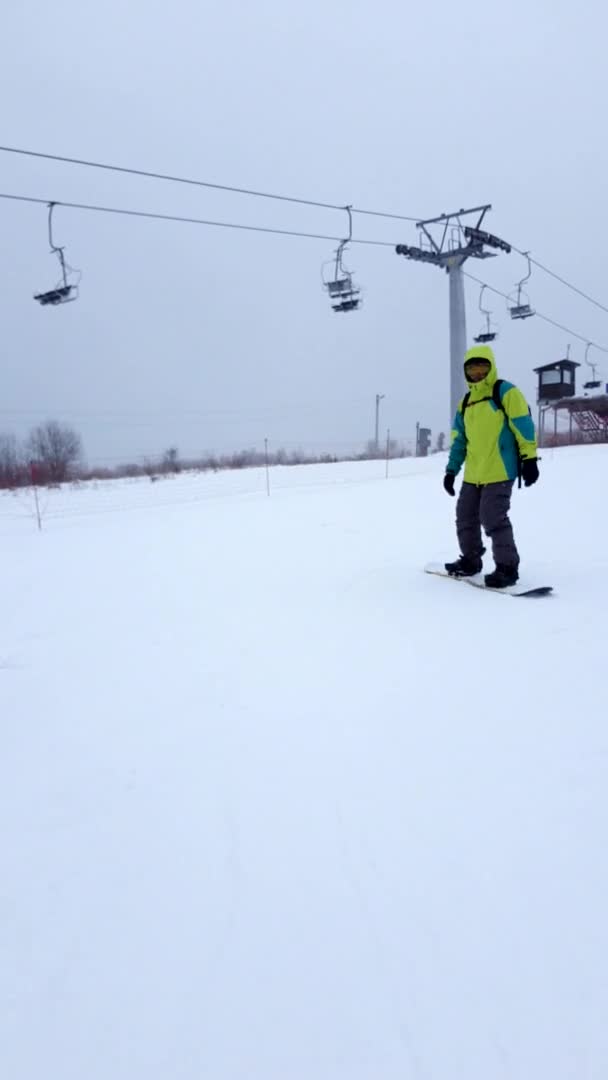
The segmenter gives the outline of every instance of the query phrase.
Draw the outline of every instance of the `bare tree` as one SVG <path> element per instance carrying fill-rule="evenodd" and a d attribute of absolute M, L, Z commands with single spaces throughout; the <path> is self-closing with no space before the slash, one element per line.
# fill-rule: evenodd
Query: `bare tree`
<path fill-rule="evenodd" d="M 179 453 L 177 447 L 170 447 L 165 451 L 162 462 L 162 471 L 166 473 L 179 473 L 181 470 L 181 464 L 179 458 Z"/>
<path fill-rule="evenodd" d="M 443 452 L 445 448 L 445 433 L 440 432 L 437 437 L 436 452 Z"/>
<path fill-rule="evenodd" d="M 146 457 L 144 460 L 142 468 L 144 474 L 147 475 L 152 483 L 158 482 L 159 476 L 159 465 L 152 460 Z"/>
<path fill-rule="evenodd" d="M 47 482 L 60 483 L 66 480 L 83 455 L 80 435 L 73 429 L 56 421 L 50 420 L 32 430 L 27 443 L 27 451 L 29 456 L 40 468 L 42 475 Z"/>
<path fill-rule="evenodd" d="M 12 488 L 16 487 L 23 482 L 23 473 L 24 471 L 15 436 L 11 434 L 0 434 L 0 488 Z"/>

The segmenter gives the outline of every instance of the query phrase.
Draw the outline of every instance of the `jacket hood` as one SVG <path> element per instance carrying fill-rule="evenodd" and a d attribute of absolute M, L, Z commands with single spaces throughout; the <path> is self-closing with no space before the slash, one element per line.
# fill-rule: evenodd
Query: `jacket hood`
<path fill-rule="evenodd" d="M 491 395 L 492 389 L 498 377 L 496 363 L 493 350 L 488 344 L 478 344 L 466 352 L 464 362 L 474 359 L 481 359 L 490 362 L 490 369 L 485 379 L 475 383 L 468 380 L 465 373 L 465 379 L 473 398 L 484 397 Z"/>

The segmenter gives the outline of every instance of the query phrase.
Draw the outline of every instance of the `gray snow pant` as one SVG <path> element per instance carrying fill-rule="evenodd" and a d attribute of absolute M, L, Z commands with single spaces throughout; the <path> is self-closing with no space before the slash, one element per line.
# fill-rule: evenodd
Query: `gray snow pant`
<path fill-rule="evenodd" d="M 481 526 L 491 540 L 495 563 L 513 566 L 519 566 L 519 555 L 515 544 L 512 526 L 509 517 L 510 502 L 514 481 L 505 481 L 479 486 L 463 482 L 458 500 L 456 512 L 457 533 L 462 555 L 476 557 L 483 550 Z"/>

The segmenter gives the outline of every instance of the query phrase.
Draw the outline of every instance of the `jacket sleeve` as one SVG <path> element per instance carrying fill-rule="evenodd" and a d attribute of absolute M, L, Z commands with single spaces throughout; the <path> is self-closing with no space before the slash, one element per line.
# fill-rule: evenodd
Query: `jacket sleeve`
<path fill-rule="evenodd" d="M 467 442 L 461 405 L 460 403 L 454 419 L 451 440 L 451 447 L 448 462 L 446 469 L 451 472 L 457 475 L 466 459 Z"/>
<path fill-rule="evenodd" d="M 537 458 L 537 447 L 535 427 L 527 402 L 522 392 L 515 386 L 509 385 L 502 398 L 502 404 L 505 410 L 509 424 L 517 442 L 521 459 Z"/>

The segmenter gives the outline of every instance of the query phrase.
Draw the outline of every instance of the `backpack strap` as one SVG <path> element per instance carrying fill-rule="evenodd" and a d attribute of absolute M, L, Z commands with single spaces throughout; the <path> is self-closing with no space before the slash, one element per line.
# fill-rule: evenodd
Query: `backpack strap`
<path fill-rule="evenodd" d="M 501 390 L 504 379 L 497 379 L 493 385 L 492 394 L 492 399 L 497 408 L 501 410 L 506 418 L 507 416 L 506 411 L 502 403 Z"/>

